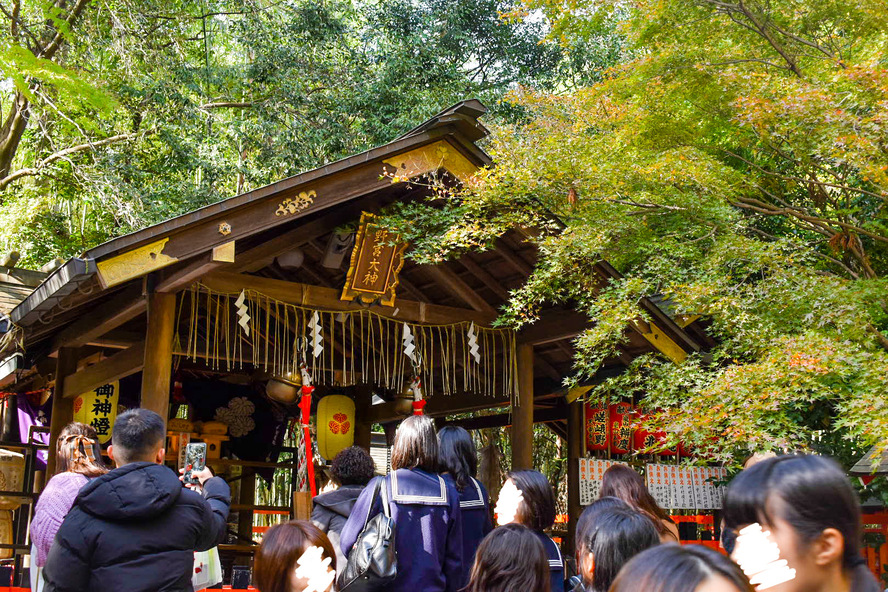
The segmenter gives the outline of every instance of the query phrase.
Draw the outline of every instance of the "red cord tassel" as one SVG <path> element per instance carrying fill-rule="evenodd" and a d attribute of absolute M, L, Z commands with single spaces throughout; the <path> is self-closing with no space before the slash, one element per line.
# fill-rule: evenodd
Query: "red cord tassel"
<path fill-rule="evenodd" d="M 311 492 L 313 496 L 317 495 L 317 489 L 313 464 L 312 443 L 310 432 L 310 416 L 312 397 L 312 393 L 316 387 L 309 385 L 302 387 L 302 396 L 299 406 L 302 413 L 302 424 L 306 449 L 306 454 L 307 474 Z"/>

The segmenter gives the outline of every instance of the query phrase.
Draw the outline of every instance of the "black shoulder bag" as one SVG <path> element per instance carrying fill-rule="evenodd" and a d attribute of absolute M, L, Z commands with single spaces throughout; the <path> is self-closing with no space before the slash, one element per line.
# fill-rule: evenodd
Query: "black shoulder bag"
<path fill-rule="evenodd" d="M 340 592 L 375 592 L 385 590 L 397 575 L 397 560 L 395 548 L 395 532 L 384 478 L 377 478 L 375 482 L 374 489 L 364 527 L 349 554 L 345 568 L 338 580 Z M 381 490 L 382 511 L 370 520 L 370 513 Z"/>

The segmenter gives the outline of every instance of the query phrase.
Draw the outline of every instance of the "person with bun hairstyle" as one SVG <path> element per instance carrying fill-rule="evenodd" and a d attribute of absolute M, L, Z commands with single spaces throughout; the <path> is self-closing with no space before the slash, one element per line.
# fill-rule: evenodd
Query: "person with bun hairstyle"
<path fill-rule="evenodd" d="M 271 527 L 265 534 L 254 561 L 254 583 L 259 592 L 303 592 L 311 584 L 313 590 L 333 591 L 337 563 L 336 554 L 328 537 L 312 523 L 305 521 L 290 521 Z"/>
<path fill-rule="evenodd" d="M 468 586 L 461 592 L 551 592 L 548 559 L 543 545 L 538 536 L 525 526 L 517 523 L 513 523 L 496 528 L 483 539 L 476 553 Z"/>
<path fill-rule="evenodd" d="M 42 573 L 50 548 L 63 521 L 71 509 L 79 491 L 90 479 L 103 475 L 108 472 L 102 460 L 101 451 L 95 427 L 74 421 L 63 428 L 57 441 L 56 473 L 49 481 L 39 497 L 30 529 L 32 543 L 31 586 L 33 590 L 40 590 L 43 586 Z"/>
<path fill-rule="evenodd" d="M 867 567 L 861 554 L 862 522 L 859 500 L 844 471 L 831 459 L 814 455 L 786 455 L 766 459 L 739 473 L 728 486 L 724 502 L 725 525 L 738 533 L 733 557 L 743 565 L 746 552 L 744 548 L 744 528 L 751 526 L 769 532 L 767 539 L 778 547 L 780 558 L 787 562 L 787 569 L 795 571 L 794 577 L 769 589 L 774 592 L 881 592 L 881 588 Z"/>
<path fill-rule="evenodd" d="M 551 592 L 564 592 L 564 564 L 559 546 L 544 532 L 554 524 L 556 513 L 554 491 L 547 478 L 538 471 L 530 470 L 509 472 L 500 493 L 496 508 L 497 522 L 501 525 L 517 522 L 529 528 L 542 542 L 547 554 L 550 570 Z"/>
<path fill-rule="evenodd" d="M 331 468 L 332 479 L 338 485 L 337 489 L 319 495 L 313 498 L 313 507 L 311 517 L 312 523 L 326 534 L 337 553 L 338 571 L 344 569 L 346 559 L 339 548 L 341 532 L 359 496 L 368 482 L 374 477 L 375 467 L 373 460 L 366 450 L 358 446 L 352 446 L 344 449 L 337 454 L 333 460 Z"/>
<path fill-rule="evenodd" d="M 606 470 L 602 479 L 600 494 L 601 498 L 610 496 L 619 498 L 628 504 L 632 508 L 646 515 L 653 521 L 662 542 L 679 542 L 678 528 L 667 513 L 658 504 L 646 487 L 642 478 L 633 468 L 622 464 L 615 464 Z"/>
<path fill-rule="evenodd" d="M 609 592 L 754 592 L 753 588 L 738 566 L 725 556 L 713 550 L 697 545 L 664 544 L 649 549 L 637 555 L 624 566 L 611 586 Z"/>
<path fill-rule="evenodd" d="M 475 477 L 477 473 L 477 452 L 471 436 L 464 428 L 453 426 L 444 426 L 438 433 L 439 467 L 444 477 L 455 486 L 459 496 L 463 527 L 463 551 L 465 575 L 465 582 L 468 582 L 473 559 L 480 543 L 493 528 L 491 507 L 487 490 Z"/>

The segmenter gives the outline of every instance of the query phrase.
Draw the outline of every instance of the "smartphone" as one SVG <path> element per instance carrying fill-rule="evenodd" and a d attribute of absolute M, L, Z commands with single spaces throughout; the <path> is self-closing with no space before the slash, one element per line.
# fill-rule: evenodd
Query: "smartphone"
<path fill-rule="evenodd" d="M 185 484 L 199 484 L 199 480 L 191 476 L 194 471 L 201 471 L 206 467 L 207 447 L 207 443 L 187 443 L 185 451 L 184 476 L 183 480 Z"/>

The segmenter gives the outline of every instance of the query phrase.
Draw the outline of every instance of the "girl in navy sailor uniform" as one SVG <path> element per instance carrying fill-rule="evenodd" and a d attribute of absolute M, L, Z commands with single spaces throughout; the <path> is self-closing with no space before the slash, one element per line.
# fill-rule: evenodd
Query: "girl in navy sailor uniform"
<path fill-rule="evenodd" d="M 477 454 L 475 446 L 469 433 L 463 427 L 447 426 L 438 431 L 439 467 L 447 481 L 455 485 L 459 496 L 463 528 L 464 586 L 468 582 L 476 550 L 485 536 L 493 529 L 492 516 L 488 493 L 482 484 L 475 479 L 477 472 Z"/>
<path fill-rule="evenodd" d="M 391 512 L 395 525 L 395 544 L 397 556 L 397 576 L 389 588 L 388 592 L 457 592 L 464 584 L 462 519 L 456 487 L 437 474 L 438 445 L 432 420 L 424 416 L 411 416 L 403 421 L 396 433 L 392 454 L 392 472 L 382 480 L 391 501 Z M 376 516 L 381 510 L 381 500 L 378 496 L 370 508 L 374 487 L 372 481 L 360 495 L 341 533 L 342 552 L 348 557 L 368 517 Z"/>
<path fill-rule="evenodd" d="M 497 516 L 497 523 L 501 525 L 516 522 L 530 528 L 543 544 L 549 561 L 552 592 L 564 592 L 564 564 L 559 546 L 543 531 L 553 525 L 556 517 L 554 492 L 546 477 L 537 471 L 525 470 L 508 472 L 495 509 Z"/>

